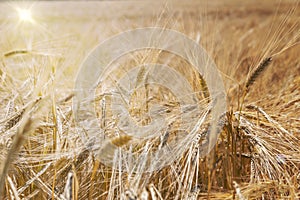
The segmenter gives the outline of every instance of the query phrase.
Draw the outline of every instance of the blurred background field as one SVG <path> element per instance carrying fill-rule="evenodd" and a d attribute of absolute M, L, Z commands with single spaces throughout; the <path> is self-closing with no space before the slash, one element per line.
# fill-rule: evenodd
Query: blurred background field
<path fill-rule="evenodd" d="M 298 199 L 300 195 L 300 137 L 300 13 L 299 1 L 248 1 L 227 0 L 223 1 L 66 1 L 6 1 L 0 2 L 0 148 L 2 199 L 170 199 Z M 215 62 L 224 81 L 227 95 L 227 110 L 224 127 L 220 134 L 217 144 L 211 154 L 203 158 L 198 157 L 193 154 L 198 148 L 195 143 L 183 154 L 181 159 L 159 171 L 151 173 L 128 173 L 107 167 L 97 160 L 94 152 L 86 149 L 85 134 L 77 132 L 72 111 L 73 88 L 78 71 L 86 56 L 101 42 L 113 35 L 131 29 L 145 27 L 163 27 L 180 31 L 203 46 Z M 156 56 L 155 52 L 140 52 L 137 58 L 143 60 L 151 59 Z M 28 9 L 31 13 L 31 19 L 24 20 L 20 19 L 20 9 Z M 199 77 L 191 80 L 197 84 L 201 81 Z M 273 58 L 269 64 L 263 63 L 269 58 Z"/>

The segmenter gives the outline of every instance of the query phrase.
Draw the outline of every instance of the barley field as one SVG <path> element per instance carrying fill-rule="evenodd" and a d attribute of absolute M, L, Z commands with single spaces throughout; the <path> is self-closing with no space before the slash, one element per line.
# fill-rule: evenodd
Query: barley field
<path fill-rule="evenodd" d="M 226 199 L 300 199 L 300 2 L 296 0 L 277 1 L 269 0 L 241 1 L 237 0 L 141 1 L 0 1 L 0 195 L 1 199 L 59 199 L 63 200 L 80 199 L 166 200 Z M 77 87 L 81 86 L 78 77 L 88 74 L 83 81 L 93 77 L 93 72 L 84 69 L 90 59 L 95 64 L 91 70 L 97 70 L 103 61 L 92 53 L 99 45 L 115 35 L 129 30 L 153 27 L 163 30 L 174 30 L 185 35 L 203 48 L 216 68 L 217 79 L 206 82 L 211 75 L 203 75 L 185 59 L 161 49 L 137 49 L 112 61 L 103 73 L 105 77 L 95 84 L 93 91 L 83 91 L 87 95 L 92 92 L 94 98 L 86 99 L 85 105 L 94 110 L 96 121 L 89 121 L 89 110 L 79 109 L 82 104 Z M 215 103 L 212 88 L 224 91 L 223 101 Z M 134 38 L 113 47 L 117 50 L 125 48 L 141 38 Z M 202 57 L 193 49 L 185 48 L 193 61 Z M 224 111 L 215 119 L 213 110 L 217 108 Z M 171 45 L 177 41 L 169 40 L 161 46 Z M 213 129 L 217 133 L 212 137 Z M 215 139 L 215 143 L 206 142 Z"/>

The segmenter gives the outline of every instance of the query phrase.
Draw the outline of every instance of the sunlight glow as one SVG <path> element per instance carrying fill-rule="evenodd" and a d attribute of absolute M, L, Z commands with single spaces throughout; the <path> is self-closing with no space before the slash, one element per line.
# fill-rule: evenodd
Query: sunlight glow
<path fill-rule="evenodd" d="M 31 13 L 29 9 L 18 9 L 18 12 L 20 20 L 23 21 L 33 22 L 33 19 Z"/>

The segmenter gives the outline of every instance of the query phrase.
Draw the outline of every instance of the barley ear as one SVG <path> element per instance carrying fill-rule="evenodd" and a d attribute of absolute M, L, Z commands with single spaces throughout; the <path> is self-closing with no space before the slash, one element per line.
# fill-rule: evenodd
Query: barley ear
<path fill-rule="evenodd" d="M 264 59 L 253 72 L 248 79 L 247 78 L 246 85 L 245 85 L 247 92 L 250 88 L 252 84 L 253 85 L 256 80 L 260 75 L 261 74 L 262 74 L 264 70 L 268 67 L 272 60 L 272 57 L 267 57 L 269 58 Z"/>
<path fill-rule="evenodd" d="M 132 138 L 131 136 L 125 135 L 123 136 L 116 137 L 111 140 L 111 143 L 118 147 L 120 147 L 128 143 Z"/>
<path fill-rule="evenodd" d="M 4 57 L 7 57 L 5 58 L 9 57 L 22 54 L 26 54 L 31 53 L 27 50 L 20 49 L 22 50 L 15 50 L 8 52 L 4 54 Z"/>

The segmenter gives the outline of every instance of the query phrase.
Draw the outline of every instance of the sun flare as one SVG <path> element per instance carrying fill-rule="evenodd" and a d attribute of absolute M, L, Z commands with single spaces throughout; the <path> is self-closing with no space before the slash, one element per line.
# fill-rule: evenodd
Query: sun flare
<path fill-rule="evenodd" d="M 31 12 L 29 9 L 19 9 L 17 10 L 19 15 L 19 19 L 22 21 L 33 22 L 33 20 Z"/>

